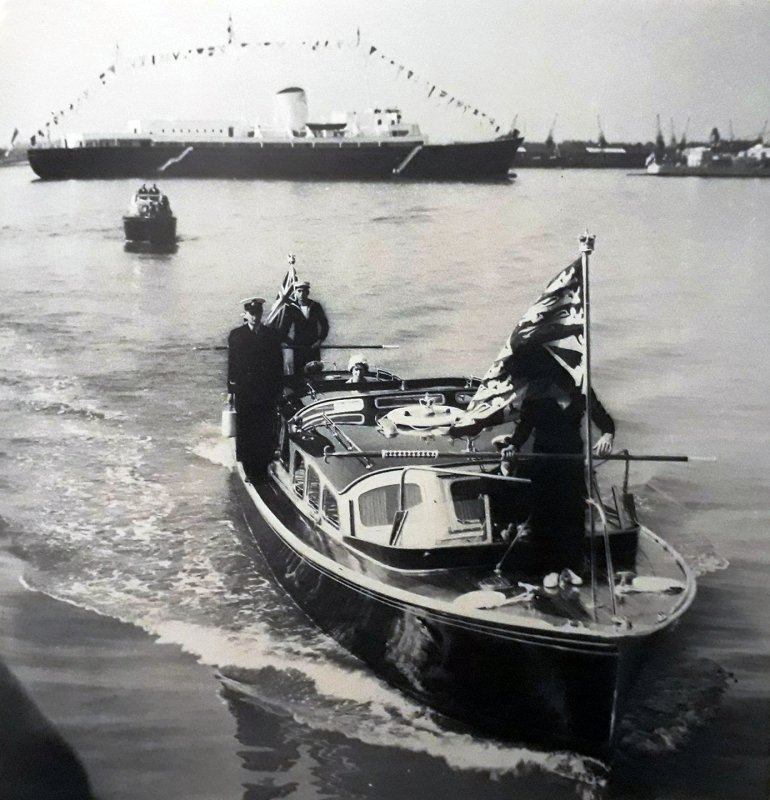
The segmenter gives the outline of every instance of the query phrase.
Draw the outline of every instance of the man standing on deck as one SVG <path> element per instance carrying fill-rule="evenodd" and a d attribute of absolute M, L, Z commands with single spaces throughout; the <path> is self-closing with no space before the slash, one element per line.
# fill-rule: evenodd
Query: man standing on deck
<path fill-rule="evenodd" d="M 538 298 L 518 321 L 481 382 L 463 417 L 452 425 L 452 436 L 474 436 L 482 427 L 502 421 L 506 412 L 518 408 L 518 423 L 513 436 L 495 443 L 503 448 L 501 470 L 507 475 L 516 464 L 515 453 L 534 434 L 534 453 L 542 456 L 527 461 L 527 476 L 532 482 L 531 550 L 540 568 L 551 571 L 544 582 L 546 588 L 564 583 L 580 584 L 583 565 L 587 488 L 584 473 L 585 444 L 583 440 L 587 407 L 590 418 L 603 434 L 593 447 L 598 456 L 610 455 L 616 426 L 591 389 L 586 397 L 584 390 L 590 383 L 587 373 L 584 268 L 582 255 L 552 279 Z M 592 248 L 593 241 L 587 236 L 580 241 Z"/>
<path fill-rule="evenodd" d="M 310 284 L 306 281 L 295 284 L 296 305 L 292 304 L 287 306 L 287 314 L 282 326 L 284 341 L 293 348 L 294 374 L 302 374 L 306 364 L 312 361 L 320 360 L 321 356 L 320 346 L 329 334 L 329 324 L 325 313 L 321 304 L 309 298 Z"/>
<path fill-rule="evenodd" d="M 502 452 L 503 460 L 510 464 L 527 440 L 534 434 L 532 453 L 548 455 L 561 454 L 582 456 L 575 459 L 546 458 L 532 461 L 528 474 L 532 482 L 532 514 L 531 518 L 532 544 L 542 568 L 547 571 L 568 569 L 571 582 L 579 582 L 579 576 L 583 572 L 585 525 L 586 491 L 583 459 L 585 447 L 582 435 L 585 423 L 586 398 L 577 386 L 570 393 L 554 392 L 554 396 L 539 397 L 523 403 L 517 425 L 508 445 Z M 616 424 L 591 389 L 590 413 L 592 422 L 601 430 L 601 436 L 594 445 L 594 453 L 599 457 L 611 454 Z"/>
<path fill-rule="evenodd" d="M 228 400 L 233 403 L 236 411 L 236 457 L 243 465 L 248 476 L 254 480 L 264 477 L 273 452 L 276 404 L 281 391 L 283 376 L 283 361 L 280 332 L 261 324 L 264 298 L 252 297 L 244 300 L 244 324 L 232 330 L 228 338 Z"/>

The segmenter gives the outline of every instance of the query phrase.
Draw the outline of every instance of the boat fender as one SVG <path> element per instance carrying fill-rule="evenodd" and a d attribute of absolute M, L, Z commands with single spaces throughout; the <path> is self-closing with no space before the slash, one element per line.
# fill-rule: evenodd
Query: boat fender
<path fill-rule="evenodd" d="M 232 403 L 227 403 L 222 410 L 221 419 L 221 433 L 223 437 L 228 438 L 236 437 L 236 411 Z"/>

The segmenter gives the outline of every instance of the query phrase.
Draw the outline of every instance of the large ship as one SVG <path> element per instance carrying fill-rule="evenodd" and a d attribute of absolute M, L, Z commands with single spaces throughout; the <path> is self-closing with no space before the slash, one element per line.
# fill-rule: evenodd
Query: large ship
<path fill-rule="evenodd" d="M 376 108 L 370 111 L 346 114 L 342 119 L 316 123 L 309 120 L 306 94 L 300 87 L 289 87 L 277 93 L 277 125 L 269 128 L 240 121 L 210 120 L 184 121 L 157 120 L 129 123 L 127 133 L 69 135 L 60 141 L 39 140 L 27 150 L 30 166 L 41 179 L 113 178 L 132 177 L 147 179 L 162 177 L 274 179 L 332 179 L 365 180 L 402 179 L 473 181 L 507 179 L 522 139 L 515 129 L 496 139 L 430 144 L 416 124 L 405 122 L 398 108 Z"/>
<path fill-rule="evenodd" d="M 643 169 L 652 147 L 651 143 L 614 143 L 573 140 L 556 143 L 551 139 L 544 142 L 526 142 L 519 147 L 516 159 L 516 168 L 593 169 Z"/>
<path fill-rule="evenodd" d="M 678 176 L 751 178 L 770 177 L 770 147 L 762 142 L 737 153 L 726 152 L 710 145 L 689 147 L 674 153 L 667 153 L 662 159 L 652 155 L 647 166 L 647 174 L 666 177 Z"/>

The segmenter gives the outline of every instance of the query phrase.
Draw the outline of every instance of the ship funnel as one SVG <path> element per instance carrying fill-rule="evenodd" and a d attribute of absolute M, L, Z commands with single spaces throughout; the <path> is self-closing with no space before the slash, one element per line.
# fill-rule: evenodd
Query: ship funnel
<path fill-rule="evenodd" d="M 295 135 L 303 135 L 308 121 L 308 109 L 305 91 L 298 87 L 288 87 L 278 92 L 275 101 L 275 109 L 276 123 L 282 128 L 291 132 Z"/>

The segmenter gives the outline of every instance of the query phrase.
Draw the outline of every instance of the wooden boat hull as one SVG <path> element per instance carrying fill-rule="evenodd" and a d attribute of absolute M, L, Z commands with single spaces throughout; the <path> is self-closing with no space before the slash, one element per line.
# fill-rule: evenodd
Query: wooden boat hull
<path fill-rule="evenodd" d="M 303 526 L 312 539 L 312 530 L 282 493 L 269 482 L 252 487 L 238 467 L 233 481 L 248 527 L 275 578 L 299 606 L 324 631 L 391 684 L 444 715 L 490 735 L 572 748 L 595 755 L 605 754 L 611 746 L 616 721 L 622 710 L 622 698 L 643 652 L 645 639 L 594 635 L 566 622 L 559 630 L 507 624 L 438 610 L 410 601 L 389 590 L 385 582 L 379 587 L 355 579 L 355 572 L 324 556 L 324 538 L 317 536 L 317 551 L 291 532 Z"/>
<path fill-rule="evenodd" d="M 144 242 L 154 245 L 170 245 L 176 241 L 176 229 L 177 221 L 175 217 L 161 217 L 123 216 L 123 222 L 125 239 L 129 242 Z"/>

